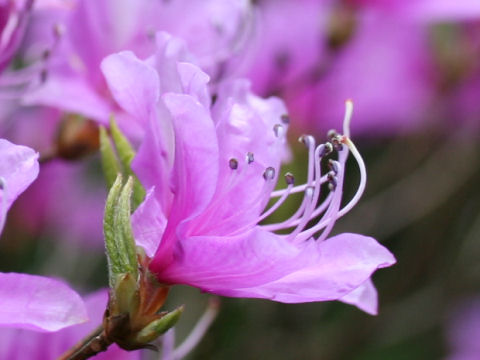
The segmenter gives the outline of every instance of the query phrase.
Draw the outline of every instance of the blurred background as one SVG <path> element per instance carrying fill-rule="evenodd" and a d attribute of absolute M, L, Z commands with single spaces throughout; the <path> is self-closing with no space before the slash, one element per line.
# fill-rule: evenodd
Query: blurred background
<path fill-rule="evenodd" d="M 375 0 L 260 0 L 242 3 L 241 21 L 235 30 L 241 40 L 229 62 L 223 59 L 209 72 L 214 82 L 224 76 L 245 76 L 251 80 L 253 90 L 263 96 L 279 96 L 285 100 L 291 116 L 289 135 L 293 158 L 284 168 L 299 178 L 306 176 L 307 152 L 295 139 L 307 132 L 323 142 L 330 128 L 341 129 L 345 100 L 351 98 L 355 105 L 352 123 L 352 138 L 366 162 L 368 173 L 367 189 L 360 203 L 346 216 L 337 222 L 333 233 L 356 232 L 374 237 L 395 254 L 398 264 L 374 274 L 373 278 L 379 294 L 379 316 L 371 316 L 343 303 L 282 304 L 263 300 L 222 298 L 220 311 L 209 331 L 189 359 L 314 359 L 330 360 L 421 359 L 480 359 L 480 349 L 474 343 L 480 336 L 479 306 L 480 290 L 480 27 L 480 3 L 424 0 L 415 1 Z M 34 147 L 43 157 L 40 178 L 18 200 L 10 212 L 0 245 L 0 270 L 44 274 L 65 278 L 77 289 L 86 293 L 107 285 L 106 264 L 102 241 L 101 218 L 106 195 L 97 153 L 49 157 L 53 147 L 58 149 L 66 130 L 76 127 L 70 111 L 37 104 L 31 106 L 0 111 L 0 137 Z M 173 308 L 185 302 L 186 310 L 177 327 L 177 343 L 186 336 L 205 309 L 209 296 L 191 288 L 175 286 L 166 304 Z M 358 183 L 358 171 L 353 161 L 348 161 L 344 201 L 352 197 Z M 82 132 L 94 139 L 97 130 L 85 126 L 86 116 L 80 120 Z M 37 18 L 44 16 L 40 7 L 32 15 L 32 22 L 26 33 L 34 31 Z M 159 358 L 154 353 L 145 352 L 145 359 Z M 188 5 L 177 6 L 188 14 Z M 192 27 L 200 20 L 187 20 Z"/>

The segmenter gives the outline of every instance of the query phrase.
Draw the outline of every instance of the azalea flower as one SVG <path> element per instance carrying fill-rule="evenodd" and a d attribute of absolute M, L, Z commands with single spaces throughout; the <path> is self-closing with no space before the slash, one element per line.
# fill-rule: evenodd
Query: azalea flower
<path fill-rule="evenodd" d="M 259 18 L 251 63 L 245 74 L 252 82 L 253 89 L 262 95 L 279 94 L 286 102 L 296 127 L 320 133 L 332 127 L 340 116 L 344 99 L 351 98 L 355 101 L 358 117 L 352 125 L 354 133 L 369 136 L 383 136 L 416 130 L 432 118 L 431 114 L 448 102 L 441 85 L 444 74 L 438 63 L 432 40 L 432 26 L 443 22 L 463 23 L 480 18 L 480 2 L 467 0 L 463 2 L 426 0 L 401 1 L 379 0 L 312 1 L 267 0 L 257 3 Z M 458 119 L 459 111 L 465 112 L 461 105 L 467 105 L 468 114 L 461 118 L 475 118 L 477 112 L 475 107 L 473 85 L 477 90 L 478 76 L 474 73 L 467 85 L 448 94 L 458 105 L 444 117 Z M 454 70 L 464 69 L 472 54 L 453 65 Z M 434 102 L 441 97 L 441 105 Z"/>
<path fill-rule="evenodd" d="M 169 284 L 187 284 L 209 292 L 226 296 L 264 298 L 288 303 L 342 299 L 374 314 L 377 306 L 376 291 L 369 279 L 376 269 L 392 265 L 395 261 L 393 255 L 373 239 L 359 234 L 341 234 L 327 239 L 336 219 L 349 211 L 358 200 L 365 185 L 365 169 L 362 159 L 349 138 L 350 109 L 346 117 L 344 136 L 333 132 L 328 142 L 317 145 L 311 136 L 301 137 L 309 152 L 307 184 L 296 185 L 293 175 L 285 174 L 286 189 L 274 191 L 279 175 L 281 161 L 286 158 L 285 138 L 289 120 L 284 104 L 277 98 L 262 99 L 250 93 L 247 81 L 224 82 L 218 86 L 214 101 L 210 101 L 207 88 L 208 76 L 192 64 L 179 62 L 165 74 L 158 58 L 141 61 L 131 53 L 124 52 L 107 57 L 102 64 L 107 81 L 120 106 L 148 123 L 147 135 L 132 166 L 142 182 L 149 190 L 145 201 L 136 211 L 132 219 L 136 241 L 151 259 L 150 268 L 161 282 Z M 348 204 L 341 208 L 341 202 L 345 164 L 349 151 L 353 154 L 361 169 L 361 182 L 358 192 Z M 277 223 L 262 224 L 290 195 L 303 192 L 303 200 L 298 210 L 287 220 Z M 328 161 L 331 171 L 323 175 L 321 165 L 332 152 L 338 157 Z M 323 202 L 318 202 L 326 187 L 330 189 Z M 312 219 L 318 219 L 315 226 L 306 227 Z M 271 207 L 266 207 L 271 199 L 278 199 Z"/>
<path fill-rule="evenodd" d="M 81 298 L 63 282 L 41 276 L 13 273 L 0 273 L 0 325 L 4 326 L 24 328 L 33 330 L 54 331 L 86 320 L 86 312 Z M 7 212 L 14 200 L 34 181 L 38 174 L 39 165 L 37 159 L 39 155 L 31 149 L 24 146 L 15 145 L 1 138 L 0 140 L 0 233 L 4 226 Z"/>
<path fill-rule="evenodd" d="M 33 3 L 33 0 L 2 0 L 0 3 L 0 72 L 6 67 L 14 55 L 20 44 L 24 34 L 27 23 L 27 19 Z"/>
<path fill-rule="evenodd" d="M 97 325 L 101 323 L 108 299 L 108 294 L 106 290 L 100 290 L 85 297 L 85 304 L 90 321 L 83 324 L 77 325 L 52 333 L 40 333 L 22 329 L 0 328 L 0 357 L 3 359 L 16 360 L 38 360 L 55 359 L 74 346 L 80 340 L 92 332 Z M 126 352 L 114 344 L 109 347 L 107 351 L 96 356 L 95 359 L 112 360 L 135 360 L 141 358 L 141 351 Z"/>
<path fill-rule="evenodd" d="M 477 340 L 480 336 L 480 298 L 476 297 L 463 302 L 462 304 L 458 306 L 452 314 L 447 332 L 450 345 L 450 355 L 444 358 L 448 360 L 473 360 L 477 359 L 480 352 L 480 345 Z"/>
<path fill-rule="evenodd" d="M 423 22 L 468 20 L 480 17 L 480 3 L 475 0 L 467 0 L 456 2 L 448 0 L 373 0 L 345 0 L 346 3 L 356 6 L 369 7 L 382 12 L 387 15 L 397 17 L 402 17 L 410 21 L 421 21 Z"/>
<path fill-rule="evenodd" d="M 111 97 L 100 69 L 100 62 L 106 56 L 112 53 L 127 49 L 142 57 L 149 55 L 155 47 L 155 33 L 160 30 L 168 31 L 184 38 L 197 62 L 219 76 L 227 68 L 221 64 L 237 54 L 243 43 L 243 28 L 248 29 L 247 25 L 250 14 L 249 2 L 245 0 L 219 0 L 180 1 L 171 2 L 140 0 L 101 0 L 95 1 L 79 0 L 74 8 L 60 22 L 63 30 L 59 47 L 52 52 L 47 70 L 48 75 L 43 86 L 25 95 L 24 104 L 46 105 L 85 116 L 106 125 L 112 113 L 116 113 L 117 122 L 131 134 L 141 131 L 130 118 L 126 119 Z M 44 21 L 48 24 L 48 19 L 40 18 L 39 22 Z"/>

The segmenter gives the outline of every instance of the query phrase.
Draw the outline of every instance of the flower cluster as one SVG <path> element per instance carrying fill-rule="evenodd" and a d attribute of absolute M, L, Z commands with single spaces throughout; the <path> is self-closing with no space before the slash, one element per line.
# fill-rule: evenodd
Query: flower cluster
<path fill-rule="evenodd" d="M 35 275 L 0 273 L 0 324 L 24 329 L 2 329 L 2 358 L 18 358 L 14 337 L 29 337 L 27 352 L 41 353 L 40 358 L 62 355 L 98 323 L 103 325 L 82 346 L 69 351 L 61 358 L 87 358 L 115 343 L 127 351 L 141 348 L 174 325 L 183 308 L 167 313 L 160 311 L 171 285 L 184 284 L 221 296 L 267 299 L 287 303 L 339 300 L 351 304 L 371 314 L 377 314 L 377 293 L 370 276 L 377 270 L 395 264 L 395 257 L 372 237 L 347 232 L 330 236 L 335 222 L 357 204 L 366 186 L 366 167 L 349 133 L 354 103 L 347 100 L 342 132 L 330 131 L 319 144 L 311 134 L 299 137 L 307 154 L 305 183 L 298 184 L 293 173 L 282 174 L 282 167 L 291 157 L 286 135 L 295 122 L 280 97 L 263 98 L 254 92 L 273 93 L 317 63 L 315 55 L 290 59 L 290 51 L 276 55 L 276 65 L 272 67 L 266 54 L 284 40 L 291 42 L 294 54 L 304 52 L 304 46 L 318 46 L 312 37 L 299 42 L 294 35 L 303 28 L 292 28 L 292 38 L 260 40 L 266 43 L 258 53 L 252 40 L 261 26 L 266 26 L 264 34 L 277 33 L 276 11 L 289 14 L 292 21 L 301 20 L 306 8 L 316 11 L 329 4 L 306 1 L 301 11 L 293 2 L 283 0 L 278 4 L 265 0 L 256 5 L 246 0 L 168 1 L 124 0 L 21 1 L 7 0 L 0 3 L 0 136 L 9 140 L 0 139 L 0 232 L 3 228 L 12 203 L 40 174 L 40 178 L 11 211 L 13 216 L 20 214 L 26 228 L 41 229 L 46 218 L 56 222 L 57 233 L 72 239 L 80 233 L 95 239 L 101 230 L 99 211 L 105 202 L 104 192 L 89 182 L 88 196 L 81 192 L 87 180 L 79 174 L 86 169 L 67 162 L 79 161 L 100 150 L 110 191 L 105 205 L 104 226 L 110 286 L 108 302 L 105 291 L 85 297 L 85 302 L 61 281 Z M 342 198 L 349 154 L 358 166 L 360 179 L 357 191 L 347 203 Z M 304 95 L 336 114 L 344 106 L 329 100 L 330 87 Z M 392 103 L 423 99 L 424 90 L 379 100 L 382 108 L 409 110 Z M 379 82 L 412 84 L 402 72 L 380 78 Z M 50 334 L 32 334 L 30 330 L 54 331 L 87 320 L 87 308 L 93 322 Z M 292 198 L 301 200 L 286 218 L 280 219 L 278 209 L 291 210 Z M 104 356 L 118 359 L 122 350 L 112 346 Z M 411 47 L 422 46 L 407 39 L 397 39 Z M 3 241 L 12 241 L 6 228 Z M 364 30 L 378 32 L 378 24 Z M 302 26 L 313 26 L 311 17 Z M 342 118 L 334 115 L 337 127 Z M 340 96 L 349 98 L 347 89 Z M 96 243 L 90 239 L 82 245 Z"/>

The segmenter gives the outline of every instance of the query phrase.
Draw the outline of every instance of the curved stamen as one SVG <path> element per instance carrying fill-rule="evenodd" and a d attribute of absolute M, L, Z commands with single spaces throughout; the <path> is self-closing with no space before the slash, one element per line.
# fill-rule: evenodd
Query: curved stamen
<path fill-rule="evenodd" d="M 287 183 L 287 187 L 282 195 L 270 208 L 261 215 L 257 221 L 257 223 L 261 222 L 262 221 L 269 216 L 279 208 L 284 202 L 290 194 L 290 190 L 293 188 L 294 184 L 294 179 L 292 174 L 288 172 L 285 176 L 285 178 Z"/>
<path fill-rule="evenodd" d="M 350 138 L 350 125 L 353 113 L 353 102 L 351 99 L 347 99 L 345 103 L 345 111 L 343 123 L 343 135 L 348 138 Z"/>
<path fill-rule="evenodd" d="M 356 160 L 359 167 L 360 175 L 360 182 L 357 191 L 348 204 L 339 211 L 338 216 L 339 218 L 347 213 L 356 205 L 363 194 L 366 186 L 367 175 L 366 171 L 366 167 L 362 157 L 353 143 L 347 136 L 344 141 L 345 143 Z"/>
<path fill-rule="evenodd" d="M 21 69 L 7 72 L 0 77 L 0 99 L 5 100 L 11 100 L 20 99 L 28 91 L 35 90 L 36 86 L 41 86 L 45 81 L 47 77 L 47 65 L 52 53 L 57 47 L 61 37 L 64 32 L 62 25 L 56 23 L 53 28 L 54 40 L 50 47 L 43 51 L 37 60 L 34 60 L 32 64 Z"/>
<path fill-rule="evenodd" d="M 341 204 L 342 194 L 343 188 L 344 166 L 341 166 L 337 175 L 337 180 L 338 186 L 332 192 L 332 198 L 326 211 L 323 216 L 316 225 L 304 231 L 298 236 L 300 241 L 307 240 L 323 229 L 324 230 L 317 240 L 321 241 L 327 237 L 333 227 L 334 223 L 337 218 L 338 210 Z M 339 157 L 339 162 L 344 165 L 348 156 L 348 151 L 349 150 L 345 149 L 340 152 Z"/>
<path fill-rule="evenodd" d="M 326 175 L 320 177 L 320 160 L 330 149 L 318 147 L 315 152 L 315 157 L 320 159 L 315 165 L 315 176 L 313 189 L 309 183 L 288 190 L 288 194 L 304 190 L 306 195 L 302 204 L 294 215 L 302 214 L 302 217 L 295 216 L 281 223 L 263 226 L 268 230 L 273 231 L 283 229 L 294 226 L 297 226 L 288 237 L 296 242 L 307 240 L 312 237 L 317 233 L 323 230 L 322 234 L 317 238 L 320 241 L 324 240 L 330 232 L 336 220 L 352 209 L 359 200 L 364 191 L 366 183 L 366 170 L 364 162 L 361 156 L 353 143 L 349 138 L 350 130 L 350 125 L 353 109 L 353 104 L 351 100 L 347 100 L 346 105 L 345 116 L 343 125 L 344 135 L 340 135 L 334 131 L 330 131 L 328 135 L 330 139 L 331 143 L 326 143 L 339 152 L 339 161 L 329 159 L 329 164 L 330 172 Z M 351 151 L 358 164 L 360 172 L 360 184 L 354 196 L 344 207 L 340 209 L 342 196 L 345 165 L 349 150 Z M 315 207 L 319 195 L 320 185 L 327 181 L 331 191 L 323 202 L 317 207 Z M 317 224 L 307 230 L 303 230 L 307 223 L 311 220 L 317 217 L 324 212 L 324 214 Z M 284 197 L 283 191 L 276 191 L 271 194 L 272 197 L 280 196 Z M 311 164 L 309 160 L 309 175 L 311 175 Z M 307 197 L 311 199 L 311 202 L 306 201 Z M 346 144 L 347 150 L 342 146 Z"/>
<path fill-rule="evenodd" d="M 296 194 L 294 193 L 304 192 L 305 190 L 309 185 L 307 184 L 301 184 L 303 185 L 298 185 L 292 188 L 290 192 L 290 194 Z M 324 183 L 328 180 L 328 177 L 329 176 L 325 175 L 318 179 L 312 182 L 312 186 L 320 185 Z M 271 199 L 272 198 L 283 196 L 285 189 L 282 189 L 274 191 L 270 194 Z"/>
<path fill-rule="evenodd" d="M 302 203 L 295 213 L 289 218 L 279 223 L 264 225 L 265 229 L 272 231 L 289 228 L 297 225 L 297 226 L 301 228 L 299 231 L 303 229 L 300 225 L 306 216 L 310 217 L 315 210 L 315 206 L 318 200 L 320 189 L 322 183 L 326 181 L 327 178 L 321 176 L 321 169 L 320 164 L 322 157 L 321 155 L 325 153 L 325 144 L 320 144 L 315 150 L 312 157 L 311 151 L 309 151 L 309 162 L 313 163 L 312 168 L 314 169 L 309 169 L 309 182 L 308 182 L 300 187 L 296 187 L 289 191 L 290 195 L 294 189 L 298 193 L 300 188 L 304 189 L 305 193 Z M 307 191 L 310 188 L 314 189 L 312 196 L 308 196 Z M 308 144 L 313 144 L 313 140 L 308 140 Z M 313 208 L 309 205 L 313 202 Z M 281 196 L 284 196 L 284 189 Z M 317 180 L 318 177 L 320 181 Z"/>

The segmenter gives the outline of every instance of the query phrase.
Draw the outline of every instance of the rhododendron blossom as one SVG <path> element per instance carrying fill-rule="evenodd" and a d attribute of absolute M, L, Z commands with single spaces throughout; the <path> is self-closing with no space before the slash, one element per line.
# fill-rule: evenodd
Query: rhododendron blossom
<path fill-rule="evenodd" d="M 54 333 L 35 333 L 28 330 L 20 329 L 0 329 L 0 358 L 14 360 L 30 359 L 37 360 L 56 359 L 90 332 L 101 322 L 107 301 L 108 297 L 107 290 L 100 290 L 85 297 L 85 303 L 90 321 L 84 324 L 73 326 Z M 121 350 L 117 345 L 112 345 L 106 352 L 98 355 L 95 359 L 102 360 L 135 360 L 140 359 L 141 353 L 137 351 L 133 352 L 128 352 Z"/>
<path fill-rule="evenodd" d="M 34 275 L 11 273 L 0 273 L 0 325 L 47 331 L 54 331 L 86 320 L 86 312 L 82 301 L 78 295 L 61 281 Z M 31 149 L 24 146 L 15 145 L 3 139 L 0 139 L 0 234 L 4 225 L 7 211 L 15 199 L 34 181 L 38 174 L 39 165 L 37 160 L 38 154 Z"/>
<path fill-rule="evenodd" d="M 274 190 L 279 177 L 280 165 L 286 154 L 285 139 L 289 119 L 283 103 L 277 98 L 262 99 L 252 94 L 244 81 L 225 82 L 219 86 L 213 102 L 206 96 L 208 76 L 192 64 L 178 62 L 173 74 L 154 71 L 153 63 L 161 70 L 158 58 L 142 62 L 126 52 L 107 57 L 102 66 L 111 89 L 120 105 L 149 122 L 148 134 L 133 164 L 139 178 L 149 189 L 146 200 L 132 217 L 136 240 L 151 258 L 150 268 L 162 282 L 188 284 L 206 291 L 227 296 L 264 298 L 284 302 L 299 302 L 344 299 L 371 313 L 376 313 L 376 291 L 368 279 L 376 269 L 392 265 L 396 261 L 391 253 L 371 238 L 356 234 L 343 234 L 327 239 L 336 219 L 349 211 L 358 200 L 365 185 L 365 168 L 360 156 L 349 138 L 350 109 L 346 117 L 344 135 L 332 133 L 328 142 L 317 146 L 312 136 L 301 137 L 309 153 L 308 178 L 305 184 L 296 186 L 293 175 L 285 174 L 286 190 Z M 361 180 L 358 192 L 348 204 L 341 208 L 341 200 L 346 159 L 351 151 L 360 166 Z M 272 224 L 262 224 L 290 195 L 303 192 L 303 201 L 297 211 L 287 220 Z M 331 171 L 322 174 L 322 162 L 328 162 Z M 270 208 L 265 209 L 271 198 L 278 199 Z M 322 192 L 329 188 L 323 202 L 319 202 Z M 307 228 L 307 223 L 318 218 L 316 225 Z M 129 87 L 135 78 L 135 93 Z M 166 134 L 172 134 L 175 140 L 169 142 Z M 277 233 L 289 229 L 289 234 Z"/>

